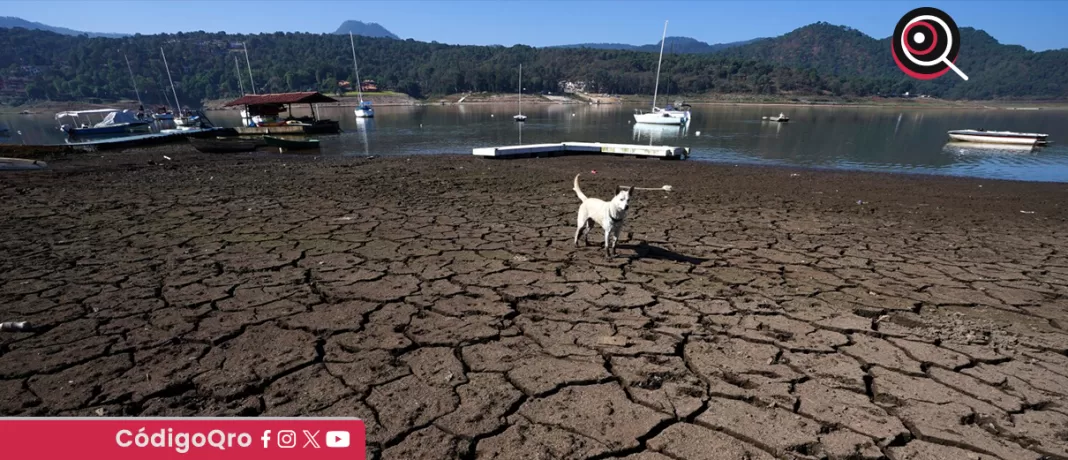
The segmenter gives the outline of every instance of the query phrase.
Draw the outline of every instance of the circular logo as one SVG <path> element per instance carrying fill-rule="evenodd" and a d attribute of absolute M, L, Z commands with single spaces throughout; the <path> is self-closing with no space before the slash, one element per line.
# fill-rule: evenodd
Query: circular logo
<path fill-rule="evenodd" d="M 960 75 L 965 81 L 969 78 L 954 64 L 960 49 L 960 35 L 957 25 L 949 15 L 939 9 L 928 7 L 921 7 L 913 10 L 904 15 L 896 25 L 891 41 L 893 58 L 898 67 L 909 76 L 919 79 L 928 80 L 942 76 L 951 69 Z"/>

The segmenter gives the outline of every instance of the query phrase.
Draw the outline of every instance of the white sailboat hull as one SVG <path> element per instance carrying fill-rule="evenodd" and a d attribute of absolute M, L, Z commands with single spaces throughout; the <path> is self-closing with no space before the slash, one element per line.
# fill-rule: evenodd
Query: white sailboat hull
<path fill-rule="evenodd" d="M 356 118 L 374 118 L 374 113 L 373 109 L 369 108 L 357 108 L 353 110 Z"/>
<path fill-rule="evenodd" d="M 638 123 L 662 125 L 682 125 L 686 123 L 688 119 L 684 114 L 677 114 L 670 112 L 656 112 L 654 113 L 648 113 L 634 114 L 635 122 Z"/>

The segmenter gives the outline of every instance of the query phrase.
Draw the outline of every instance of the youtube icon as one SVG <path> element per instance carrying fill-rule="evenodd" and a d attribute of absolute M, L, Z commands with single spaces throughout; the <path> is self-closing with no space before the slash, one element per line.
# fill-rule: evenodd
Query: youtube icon
<path fill-rule="evenodd" d="M 348 431 L 328 431 L 326 434 L 326 446 L 332 448 L 347 448 L 350 444 L 350 435 Z"/>

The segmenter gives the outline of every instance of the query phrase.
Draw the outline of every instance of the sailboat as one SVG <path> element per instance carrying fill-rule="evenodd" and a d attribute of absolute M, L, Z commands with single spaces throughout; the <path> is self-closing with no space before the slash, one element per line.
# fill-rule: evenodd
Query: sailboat
<path fill-rule="evenodd" d="M 522 86 L 522 66 L 520 63 L 519 70 L 519 113 L 512 118 L 517 122 L 525 122 L 527 118 L 526 116 L 522 114 Z"/>
<path fill-rule="evenodd" d="M 374 114 L 370 101 L 364 101 L 362 97 L 362 82 L 359 76 L 354 43 L 353 39 L 353 35 L 350 31 L 350 45 L 352 46 L 352 50 L 354 63 L 354 67 L 356 74 L 356 81 L 355 83 L 357 87 L 359 100 L 359 106 L 354 110 L 356 118 L 372 118 Z"/>
<path fill-rule="evenodd" d="M 634 116 L 636 123 L 642 123 L 664 125 L 680 125 L 688 123 L 691 117 L 689 111 L 674 110 L 670 105 L 664 110 L 656 106 L 656 101 L 658 93 L 658 86 L 664 47 L 666 40 L 666 33 L 668 21 L 665 21 L 664 31 L 661 42 L 660 56 L 658 62 L 652 109 L 649 113 L 638 111 Z"/>
<path fill-rule="evenodd" d="M 139 106 L 138 118 L 145 118 L 143 103 L 140 97 L 138 88 L 137 87 L 136 79 L 132 70 L 132 67 L 125 53 L 124 54 L 124 58 L 128 68 L 138 102 Z"/>
<path fill-rule="evenodd" d="M 190 117 L 183 113 L 176 91 L 166 58 L 163 48 L 161 46 L 161 52 L 174 98 L 175 106 L 178 111 L 178 117 L 174 118 L 175 123 L 179 129 L 195 129 L 200 127 L 200 122 L 199 117 L 194 116 Z"/>

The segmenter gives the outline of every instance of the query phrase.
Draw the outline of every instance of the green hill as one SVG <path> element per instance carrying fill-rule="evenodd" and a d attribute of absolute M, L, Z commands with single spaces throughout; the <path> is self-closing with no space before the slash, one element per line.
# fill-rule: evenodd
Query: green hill
<path fill-rule="evenodd" d="M 0 78 L 24 83 L 25 91 L 0 92 L 7 104 L 35 100 L 68 101 L 72 100 L 134 98 L 134 92 L 122 54 L 128 55 L 146 103 L 163 102 L 167 79 L 159 51 L 165 48 L 180 99 L 193 106 L 202 100 L 239 96 L 239 77 L 248 92 L 250 85 L 241 43 L 247 43 L 257 92 L 317 90 L 333 94 L 339 80 L 354 80 L 348 37 L 334 34 L 283 33 L 248 35 L 200 32 L 108 38 L 73 37 L 39 30 L 0 29 Z M 965 43 L 958 63 L 973 79 L 965 83 L 951 74 L 934 82 L 919 82 L 905 76 L 893 65 L 887 41 L 874 39 L 852 29 L 818 23 L 776 38 L 761 40 L 713 53 L 664 55 L 660 94 L 737 93 L 755 95 L 782 94 L 856 96 L 917 91 L 948 98 L 1063 98 L 1068 92 L 1068 50 L 1035 53 L 1020 47 L 1001 45 L 980 30 L 964 29 Z M 380 89 L 407 93 L 415 97 L 472 91 L 516 92 L 519 63 L 524 65 L 524 88 L 528 91 L 561 91 L 561 82 L 585 82 L 589 91 L 622 94 L 651 94 L 654 84 L 657 53 L 626 50 L 476 46 L 461 46 L 358 36 L 355 40 L 362 78 L 376 80 Z"/>
<path fill-rule="evenodd" d="M 816 23 L 796 30 L 782 36 L 724 50 L 719 54 L 736 59 L 755 60 L 771 64 L 813 70 L 826 77 L 844 77 L 847 84 L 853 77 L 860 76 L 872 79 L 894 79 L 900 82 L 897 89 L 933 94 L 952 99 L 984 99 L 1014 97 L 1023 98 L 1062 98 L 1068 95 L 1068 49 L 1039 52 L 1032 52 L 1020 46 L 1001 44 L 984 31 L 966 27 L 961 28 L 961 49 L 956 63 L 971 79 L 966 82 L 952 74 L 930 81 L 908 80 L 896 66 L 890 53 L 890 38 L 876 39 L 850 28 L 823 23 Z M 848 92 L 856 88 L 842 90 Z"/>

